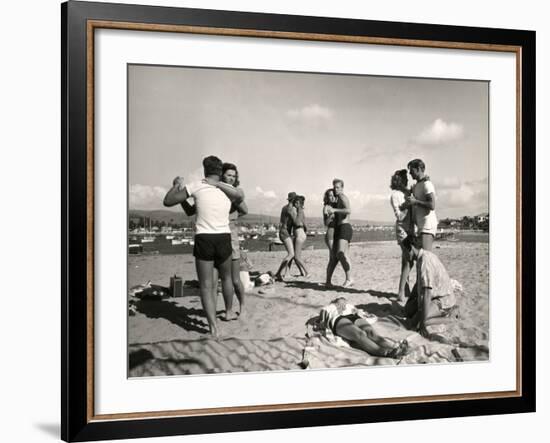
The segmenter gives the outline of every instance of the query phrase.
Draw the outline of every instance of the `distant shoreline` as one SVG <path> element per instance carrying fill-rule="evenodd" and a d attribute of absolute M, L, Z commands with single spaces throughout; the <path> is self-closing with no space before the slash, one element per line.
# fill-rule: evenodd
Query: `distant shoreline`
<path fill-rule="evenodd" d="M 143 250 L 140 255 L 173 255 L 190 254 L 193 250 L 193 246 L 188 244 L 176 245 L 172 245 L 170 241 L 166 240 L 164 234 L 157 234 L 154 242 L 146 243 L 142 243 Z M 368 231 L 364 232 L 354 232 L 354 237 L 352 241 L 352 245 L 378 242 L 396 242 L 395 237 L 395 233 L 391 231 Z M 273 244 L 270 238 L 274 235 L 270 234 L 256 239 L 247 239 L 241 242 L 242 248 L 251 252 L 262 251 L 269 252 L 271 243 L 271 250 L 275 252 L 285 250 L 282 244 Z M 464 231 L 458 231 L 455 235 L 457 240 L 453 241 L 445 240 L 436 240 L 435 244 L 456 243 L 489 243 L 489 233 L 470 230 Z M 313 249 L 315 250 L 327 248 L 324 241 L 324 235 L 317 235 L 314 237 L 308 237 L 305 244 L 305 249 Z M 132 245 L 140 242 L 130 241 Z"/>

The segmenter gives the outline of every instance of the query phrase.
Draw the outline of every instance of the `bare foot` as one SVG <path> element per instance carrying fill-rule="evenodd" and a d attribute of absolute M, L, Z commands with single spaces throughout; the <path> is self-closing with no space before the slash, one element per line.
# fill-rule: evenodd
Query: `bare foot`
<path fill-rule="evenodd" d="M 334 285 L 330 282 L 325 282 L 325 287 L 330 288 L 334 288 Z"/>
<path fill-rule="evenodd" d="M 352 287 L 354 283 L 355 282 L 351 279 L 347 280 L 346 280 L 342 286 L 345 288 Z"/>
<path fill-rule="evenodd" d="M 210 329 L 210 333 L 213 339 L 217 340 L 220 338 L 219 333 L 219 332 L 216 325 L 211 325 L 209 329 Z"/>
<path fill-rule="evenodd" d="M 226 311 L 220 318 L 224 321 L 229 321 L 236 320 L 238 317 L 236 313 L 232 310 L 228 310 L 230 311 Z"/>
<path fill-rule="evenodd" d="M 238 317 L 240 321 L 246 318 L 244 307 L 242 304 L 239 309 Z"/>

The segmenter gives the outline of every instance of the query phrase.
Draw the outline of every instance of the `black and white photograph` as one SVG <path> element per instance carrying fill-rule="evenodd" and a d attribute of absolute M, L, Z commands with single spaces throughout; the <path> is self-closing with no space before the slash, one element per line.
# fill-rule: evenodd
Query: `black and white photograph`
<path fill-rule="evenodd" d="M 490 360 L 489 245 L 489 85 L 487 81 L 258 70 L 131 64 L 127 66 L 128 164 L 128 377 L 142 377 L 431 364 L 466 364 Z"/>

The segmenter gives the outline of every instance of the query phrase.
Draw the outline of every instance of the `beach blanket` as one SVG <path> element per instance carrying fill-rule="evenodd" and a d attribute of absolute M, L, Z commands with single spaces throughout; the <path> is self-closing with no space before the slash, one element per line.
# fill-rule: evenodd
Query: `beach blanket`
<path fill-rule="evenodd" d="M 428 338 L 424 337 L 417 332 L 406 329 L 401 319 L 392 315 L 377 318 L 374 328 L 379 335 L 398 341 L 406 339 L 409 345 L 409 352 L 399 359 L 373 356 L 362 350 L 356 349 L 346 340 L 333 334 L 331 328 L 325 328 L 320 315 L 307 321 L 306 340 L 303 351 L 301 366 L 305 369 L 314 369 L 344 367 L 363 367 L 383 365 L 404 365 L 424 363 L 445 363 L 487 360 L 489 351 L 485 344 L 469 343 L 463 340 L 463 331 L 458 324 L 445 325 L 445 336 L 439 336 L 435 333 Z"/>

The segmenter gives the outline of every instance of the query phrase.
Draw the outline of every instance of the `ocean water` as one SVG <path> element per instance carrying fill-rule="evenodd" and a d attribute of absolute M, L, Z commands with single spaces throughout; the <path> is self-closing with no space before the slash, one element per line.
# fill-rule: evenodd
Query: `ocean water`
<path fill-rule="evenodd" d="M 154 242 L 142 243 L 143 249 L 143 254 L 188 254 L 193 252 L 193 246 L 187 245 L 172 245 L 170 240 L 166 240 L 165 235 L 157 235 Z M 395 241 L 395 235 L 394 231 L 375 230 L 377 231 L 354 231 L 352 242 L 385 241 Z M 250 239 L 246 239 L 240 244 L 244 249 L 250 251 L 269 251 L 272 234 L 261 236 L 257 240 Z M 465 231 L 458 233 L 455 237 L 458 242 L 475 242 L 488 243 L 489 239 L 489 234 L 484 232 Z M 314 236 L 308 236 L 303 249 L 321 249 L 326 248 L 324 235 L 316 235 Z M 140 238 L 138 235 L 137 240 L 130 240 L 135 235 L 129 237 L 129 244 L 140 244 Z M 283 245 L 272 245 L 272 250 L 277 251 L 285 249 Z"/>

